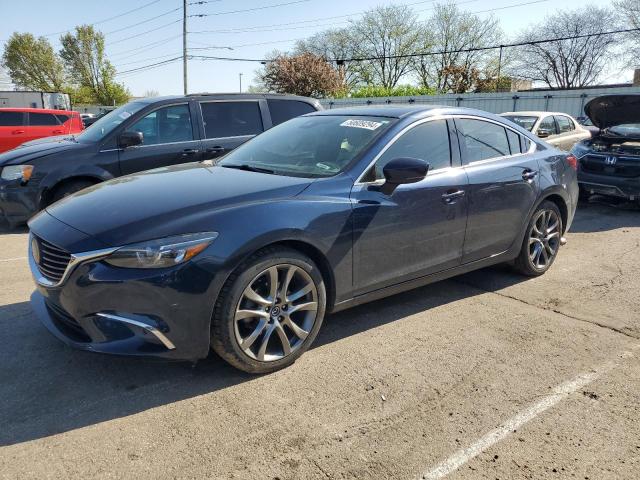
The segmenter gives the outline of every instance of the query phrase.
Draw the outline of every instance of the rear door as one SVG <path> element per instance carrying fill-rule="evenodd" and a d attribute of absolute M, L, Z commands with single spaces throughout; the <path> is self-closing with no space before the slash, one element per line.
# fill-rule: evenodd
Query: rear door
<path fill-rule="evenodd" d="M 52 113 L 42 112 L 44 113 L 28 112 L 28 118 L 27 139 L 30 140 L 57 135 L 61 135 L 66 133 L 63 126 L 57 117 L 57 116 Z"/>
<path fill-rule="evenodd" d="M 467 263 L 501 253 L 507 250 L 518 237 L 528 213 L 538 197 L 539 187 L 538 165 L 537 156 L 528 152 L 533 148 L 530 140 L 500 123 L 480 118 L 465 117 L 455 119 L 464 167 L 469 181 L 469 208 L 462 263 Z"/>
<path fill-rule="evenodd" d="M 6 151 L 14 148 L 26 141 L 27 121 L 26 113 L 18 111 L 0 111 L 0 152 Z"/>
<path fill-rule="evenodd" d="M 223 100 L 203 101 L 199 102 L 204 133 L 203 138 L 203 159 L 217 159 L 265 130 L 266 101 L 262 100 L 247 100 L 235 100 L 231 101 Z"/>
<path fill-rule="evenodd" d="M 163 105 L 149 112 L 126 127 L 126 131 L 140 132 L 143 136 L 143 144 L 121 150 L 119 156 L 122 175 L 160 167 L 201 160 L 201 142 L 194 133 L 192 114 L 189 103 L 185 102 L 168 105 Z"/>

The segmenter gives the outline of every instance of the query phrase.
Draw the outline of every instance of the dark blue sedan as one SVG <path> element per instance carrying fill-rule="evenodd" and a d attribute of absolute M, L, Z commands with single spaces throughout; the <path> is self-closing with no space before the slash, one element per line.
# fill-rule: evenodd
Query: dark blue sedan
<path fill-rule="evenodd" d="M 124 177 L 91 187 L 52 205 L 30 221 L 31 235 L 29 257 L 37 288 L 32 297 L 33 308 L 53 334 L 74 347 L 99 352 L 195 360 L 208 356 L 210 347 L 234 366 L 252 373 L 270 372 L 293 363 L 312 343 L 326 314 L 493 264 L 510 261 L 523 275 L 539 276 L 550 268 L 573 218 L 578 198 L 575 158 L 545 144 L 525 130 L 497 116 L 470 109 L 439 107 L 383 107 L 333 110 L 298 117 L 264 133 L 217 161 L 173 166 Z"/>

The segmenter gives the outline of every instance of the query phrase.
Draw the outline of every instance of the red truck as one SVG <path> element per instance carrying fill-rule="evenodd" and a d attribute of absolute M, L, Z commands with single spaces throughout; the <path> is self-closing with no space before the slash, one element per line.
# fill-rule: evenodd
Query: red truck
<path fill-rule="evenodd" d="M 0 108 L 0 152 L 10 150 L 28 141 L 40 138 L 59 135 L 67 135 L 81 132 L 84 127 L 78 112 L 63 110 L 28 108 Z"/>

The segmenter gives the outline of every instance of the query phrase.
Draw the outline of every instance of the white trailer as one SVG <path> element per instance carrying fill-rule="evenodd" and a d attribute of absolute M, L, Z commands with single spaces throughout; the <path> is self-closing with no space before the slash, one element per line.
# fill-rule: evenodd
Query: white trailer
<path fill-rule="evenodd" d="M 0 108 L 41 108 L 52 109 L 71 110 L 71 102 L 68 94 L 55 92 L 23 91 L 0 91 Z"/>

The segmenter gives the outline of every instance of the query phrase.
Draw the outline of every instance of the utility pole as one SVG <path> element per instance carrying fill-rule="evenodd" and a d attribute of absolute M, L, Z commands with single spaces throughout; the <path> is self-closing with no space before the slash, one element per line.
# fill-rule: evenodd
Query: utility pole
<path fill-rule="evenodd" d="M 184 95 L 187 95 L 188 91 L 187 63 L 187 0 L 183 0 L 183 81 Z"/>
<path fill-rule="evenodd" d="M 239 74 L 239 92 L 242 93 L 242 75 L 244 74 L 240 73 Z"/>

